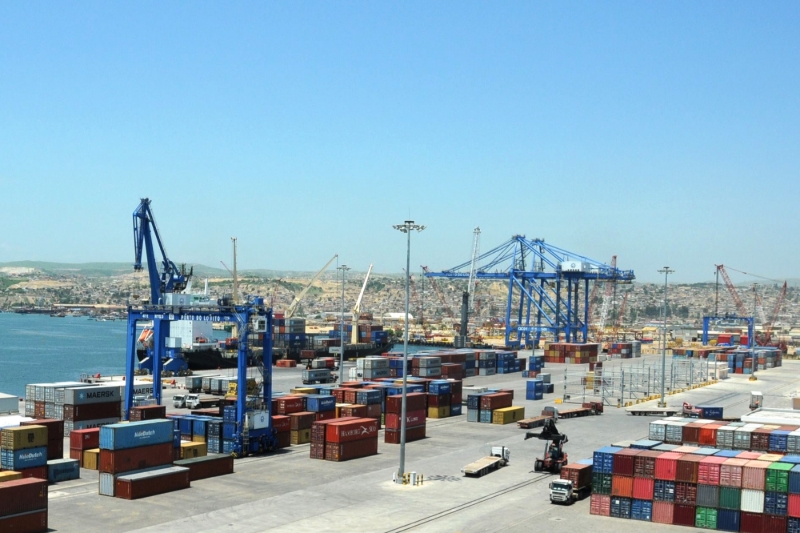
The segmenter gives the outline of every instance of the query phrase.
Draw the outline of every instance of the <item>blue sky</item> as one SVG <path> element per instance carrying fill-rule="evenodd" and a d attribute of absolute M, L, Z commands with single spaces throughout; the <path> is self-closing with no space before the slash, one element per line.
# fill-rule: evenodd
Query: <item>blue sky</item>
<path fill-rule="evenodd" d="M 795 2 L 480 2 L 245 2 L 29 3 L 0 3 L 0 182 L 4 199 L 0 217 L 0 262 L 26 259 L 73 262 L 133 261 L 131 214 L 142 197 L 149 196 L 172 260 L 215 266 L 230 259 L 230 236 L 238 236 L 240 267 L 317 270 L 336 252 L 340 261 L 362 271 L 372 262 L 377 272 L 399 272 L 405 263 L 405 240 L 390 227 L 410 217 L 429 228 L 413 238 L 412 268 L 445 269 L 470 259 L 473 227 L 481 226 L 483 251 L 517 234 L 543 238 L 562 248 L 606 262 L 614 254 L 643 281 L 659 280 L 656 269 L 670 264 L 677 282 L 712 280 L 715 262 L 774 278 L 798 277 L 796 249 L 800 122 L 800 6 Z"/>

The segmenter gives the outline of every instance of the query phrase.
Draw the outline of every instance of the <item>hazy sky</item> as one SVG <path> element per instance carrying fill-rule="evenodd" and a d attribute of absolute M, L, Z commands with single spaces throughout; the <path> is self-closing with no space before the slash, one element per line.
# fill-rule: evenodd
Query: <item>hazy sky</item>
<path fill-rule="evenodd" d="M 0 262 L 26 259 L 69 262 L 133 261 L 132 214 L 142 196 L 150 198 L 171 260 L 215 266 L 231 258 L 230 236 L 239 237 L 239 267 L 317 270 L 337 251 L 342 262 L 362 271 L 373 262 L 376 272 L 399 272 L 405 265 L 405 238 L 390 226 L 410 218 L 429 227 L 412 240 L 412 270 L 424 263 L 438 271 L 470 259 L 473 227 L 481 226 L 484 252 L 516 234 L 540 237 L 564 249 L 607 262 L 613 254 L 642 281 L 662 279 L 655 271 L 666 264 L 675 269 L 674 282 L 712 280 L 715 262 L 774 278 L 798 277 L 800 115 L 800 4 L 792 2 L 92 2 L 0 2 L 0 228 Z M 732 273 L 735 281 L 755 281 Z"/>

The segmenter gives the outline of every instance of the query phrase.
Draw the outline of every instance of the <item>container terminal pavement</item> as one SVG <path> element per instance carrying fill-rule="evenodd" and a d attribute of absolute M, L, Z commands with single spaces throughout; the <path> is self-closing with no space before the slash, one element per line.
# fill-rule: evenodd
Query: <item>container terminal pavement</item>
<path fill-rule="evenodd" d="M 301 532 L 337 531 L 392 532 L 406 531 L 457 532 L 527 531 L 545 522 L 548 530 L 569 532 L 590 528 L 597 533 L 635 527 L 647 531 L 663 531 L 664 525 L 644 522 L 634 523 L 590 515 L 588 498 L 568 507 L 551 505 L 548 498 L 549 473 L 533 473 L 534 460 L 543 453 L 538 440 L 523 441 L 525 432 L 513 424 L 504 425 L 467 423 L 465 416 L 428 420 L 428 438 L 406 444 L 406 469 L 424 474 L 423 486 L 401 486 L 391 482 L 399 463 L 399 446 L 381 444 L 378 455 L 341 463 L 309 460 L 309 445 L 292 446 L 270 455 L 236 460 L 235 474 L 192 482 L 191 488 L 134 501 L 98 496 L 97 472 L 82 470 L 82 479 L 50 486 L 49 528 L 66 533 L 129 531 L 168 533 L 227 531 L 246 532 L 274 531 Z M 684 400 L 696 405 L 710 404 L 723 406 L 727 417 L 749 413 L 749 391 L 762 390 L 766 407 L 791 408 L 791 394 L 800 388 L 800 361 L 785 360 L 782 368 L 758 372 L 758 382 L 748 381 L 748 376 L 733 375 L 723 382 L 668 397 L 668 404 L 679 407 Z M 566 450 L 572 461 L 591 457 L 594 450 L 620 440 L 647 438 L 649 423 L 657 418 L 627 415 L 624 409 L 606 407 L 604 415 L 559 421 L 559 429 L 570 436 Z M 473 384 L 515 389 L 515 405 L 524 405 L 529 417 L 553 403 L 551 394 L 542 401 L 524 401 L 526 380 L 515 373 L 468 379 Z M 510 465 L 481 478 L 462 477 L 461 467 L 489 454 L 492 446 L 504 445 L 511 449 Z M 300 382 L 300 369 L 282 369 L 274 373 L 275 390 L 288 390 Z"/>

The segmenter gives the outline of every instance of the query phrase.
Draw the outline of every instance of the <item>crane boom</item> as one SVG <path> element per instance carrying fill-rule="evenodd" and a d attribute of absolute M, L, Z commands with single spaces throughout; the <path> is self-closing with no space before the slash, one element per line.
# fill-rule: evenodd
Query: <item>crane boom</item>
<path fill-rule="evenodd" d="M 776 302 L 775 308 L 765 329 L 765 343 L 769 343 L 771 339 L 772 330 L 777 319 L 780 311 L 784 302 L 787 290 L 787 282 L 784 281 L 781 291 Z"/>
<path fill-rule="evenodd" d="M 357 300 L 352 310 L 352 325 L 351 344 L 358 344 L 358 330 L 357 326 L 358 320 L 358 316 L 360 312 L 360 305 L 374 264 L 370 264 Z"/>
<path fill-rule="evenodd" d="M 475 227 L 474 232 L 473 251 L 468 283 L 467 290 L 469 294 L 469 304 L 468 302 L 469 309 L 472 309 L 474 305 L 474 299 L 476 276 L 477 259 L 479 255 L 480 235 L 481 232 L 480 227 Z"/>
<path fill-rule="evenodd" d="M 169 259 L 164 245 L 156 224 L 150 204 L 150 198 L 143 198 L 133 214 L 133 227 L 135 256 L 134 271 L 142 271 L 142 253 L 145 251 L 151 292 L 150 304 L 161 304 L 164 293 L 180 292 L 185 290 L 188 282 L 192 275 L 193 269 L 186 273 L 184 265 L 179 269 L 176 264 Z M 162 258 L 161 263 L 163 271 L 159 272 L 153 244 L 154 235 Z"/>
<path fill-rule="evenodd" d="M 608 315 L 612 292 L 614 287 L 614 281 L 606 281 L 601 310 L 600 323 L 599 321 L 598 328 L 599 334 L 602 336 L 604 332 L 605 325 Z M 612 271 L 616 271 L 617 255 L 612 256 L 611 265 Z"/>
<path fill-rule="evenodd" d="M 300 303 L 306 294 L 321 275 L 338 257 L 336 253 L 326 264 L 322 269 L 317 272 L 303 290 L 297 295 L 295 297 L 285 312 L 285 318 L 287 319 L 292 317 L 297 310 Z"/>
<path fill-rule="evenodd" d="M 737 311 L 744 317 L 748 315 L 747 311 L 732 282 L 725 269 L 724 265 L 715 265 L 717 269 L 722 276 L 725 283 L 726 287 L 735 303 Z"/>

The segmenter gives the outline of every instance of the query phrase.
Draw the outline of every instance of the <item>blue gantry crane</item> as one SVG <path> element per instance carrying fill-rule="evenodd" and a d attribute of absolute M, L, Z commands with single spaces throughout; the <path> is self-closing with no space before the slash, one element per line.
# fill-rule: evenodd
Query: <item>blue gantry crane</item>
<path fill-rule="evenodd" d="M 192 273 L 176 266 L 168 257 L 153 217 L 149 199 L 143 199 L 134 214 L 135 271 L 142 271 L 142 251 L 146 254 L 151 290 L 150 301 L 136 306 L 128 305 L 126 357 L 126 387 L 124 401 L 124 417 L 128 420 L 133 402 L 135 372 L 137 364 L 137 323 L 152 322 L 153 338 L 149 369 L 152 373 L 154 396 L 159 405 L 162 400 L 162 374 L 173 355 L 166 347 L 171 322 L 180 320 L 231 323 L 238 325 L 237 400 L 235 442 L 232 452 L 241 456 L 252 452 L 273 450 L 277 442 L 270 414 L 272 390 L 272 309 L 265 305 L 262 297 L 251 296 L 245 304 L 237 305 L 225 299 L 216 302 L 205 299 L 195 299 L 179 292 L 185 290 Z M 259 337 L 253 333 L 263 335 L 262 354 L 252 359 L 262 374 L 261 390 L 258 397 L 247 398 L 247 370 L 251 355 L 251 339 Z M 154 235 L 161 253 L 163 270 L 159 272 L 153 244 Z"/>
<path fill-rule="evenodd" d="M 589 283 L 610 281 L 630 284 L 635 278 L 633 270 L 623 270 L 549 244 L 542 239 L 529 239 L 522 235 L 514 235 L 506 242 L 466 262 L 440 272 L 427 272 L 425 276 L 467 280 L 472 275 L 479 280 L 507 281 L 508 291 L 505 318 L 506 327 L 505 338 L 507 347 L 537 346 L 543 332 L 551 332 L 556 340 L 562 332 L 568 342 L 587 342 L 588 335 Z"/>

